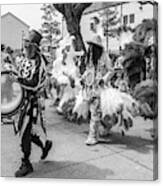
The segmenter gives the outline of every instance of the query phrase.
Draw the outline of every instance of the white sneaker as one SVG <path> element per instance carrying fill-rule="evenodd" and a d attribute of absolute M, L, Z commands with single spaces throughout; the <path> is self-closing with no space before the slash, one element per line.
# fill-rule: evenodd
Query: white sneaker
<path fill-rule="evenodd" d="M 85 142 L 86 145 L 94 145 L 98 143 L 98 140 L 95 138 L 91 138 L 89 136 Z"/>
<path fill-rule="evenodd" d="M 60 107 L 56 107 L 58 108 L 56 109 L 59 114 L 62 114 L 63 112 L 61 108 Z"/>

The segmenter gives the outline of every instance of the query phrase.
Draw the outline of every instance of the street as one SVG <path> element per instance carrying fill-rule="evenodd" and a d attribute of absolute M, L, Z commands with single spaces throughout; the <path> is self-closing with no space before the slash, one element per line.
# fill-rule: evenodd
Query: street
<path fill-rule="evenodd" d="M 83 124 L 79 125 L 67 122 L 62 116 L 57 114 L 55 107 L 49 107 L 50 102 L 48 99 L 46 110 L 48 136 L 53 142 L 53 147 L 45 161 L 41 161 L 40 158 L 41 152 L 39 148 L 33 145 L 32 148 L 31 160 L 34 167 L 34 172 L 26 177 L 50 178 L 89 179 L 119 179 L 142 180 L 152 180 L 154 176 L 154 160 L 156 152 L 153 144 L 153 140 L 150 133 L 153 126 L 152 121 L 141 118 L 136 118 L 134 121 L 134 127 L 129 130 L 123 138 L 115 126 L 112 131 L 113 131 L 109 138 L 111 140 L 107 143 L 100 143 L 94 146 L 86 146 L 84 143 L 88 133 L 88 124 Z M 21 159 L 21 153 L 19 145 L 19 137 L 14 135 L 13 127 L 10 125 L 3 125 L 1 128 L 1 163 L 1 176 L 14 176 L 14 173 L 20 165 Z"/>

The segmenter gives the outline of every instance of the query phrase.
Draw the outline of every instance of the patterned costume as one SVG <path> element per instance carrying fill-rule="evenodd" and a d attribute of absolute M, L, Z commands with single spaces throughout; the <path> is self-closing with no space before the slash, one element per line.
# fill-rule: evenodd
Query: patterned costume
<path fill-rule="evenodd" d="M 86 88 L 87 96 L 89 100 L 90 119 L 89 132 L 87 139 L 85 143 L 88 145 L 93 145 L 97 143 L 98 143 L 98 129 L 100 121 L 100 117 L 101 113 L 100 108 L 100 95 L 98 91 L 98 86 L 100 81 L 105 74 L 106 74 L 107 70 L 105 72 L 105 68 L 107 68 L 107 60 L 102 60 L 103 63 L 99 63 L 100 59 L 101 58 L 105 59 L 103 55 L 103 50 L 101 38 L 98 34 L 97 36 L 94 36 L 92 40 L 88 41 L 89 46 L 88 53 L 88 60 L 87 58 L 88 66 L 86 72 L 85 78 L 86 84 Z M 90 82 L 86 82 L 89 80 L 90 78 Z"/>
<path fill-rule="evenodd" d="M 32 165 L 31 164 L 29 160 L 29 158 L 31 151 L 31 142 L 35 143 L 36 144 L 41 148 L 43 153 L 42 154 L 41 159 L 47 158 L 46 157 L 52 145 L 52 141 L 46 140 L 45 144 L 41 141 L 40 136 L 37 135 L 33 130 L 38 119 L 38 116 L 40 116 L 40 120 L 41 126 L 46 136 L 46 130 L 44 126 L 44 121 L 45 123 L 44 116 L 45 106 L 42 104 L 44 99 L 43 97 L 44 87 L 46 80 L 46 73 L 45 62 L 38 49 L 39 48 L 37 48 L 34 56 L 21 58 L 18 68 L 18 77 L 17 79 L 21 85 L 26 91 L 26 96 L 24 105 L 20 112 L 20 115 L 18 123 L 18 131 L 19 131 L 22 138 L 21 139 L 21 148 L 23 153 L 22 164 L 20 168 L 15 174 L 16 177 L 20 177 L 25 175 L 33 171 Z M 34 47 L 31 45 L 38 45 L 41 39 L 41 35 L 37 32 L 35 31 L 31 31 L 30 36 L 29 42 L 32 44 L 27 47 Z"/>
<path fill-rule="evenodd" d="M 116 124 L 120 127 L 122 132 L 124 133 L 124 130 L 128 130 L 132 126 L 133 118 L 138 112 L 137 110 L 138 106 L 137 102 L 128 94 L 123 91 L 126 91 L 122 85 L 121 86 L 122 91 L 116 89 L 109 86 L 109 83 L 111 76 L 112 78 L 113 70 L 110 63 L 111 62 L 103 57 L 104 53 L 100 38 L 98 35 L 88 42 L 89 46 L 89 60 L 87 60 L 87 69 L 84 76 L 85 76 L 86 87 L 85 90 L 87 94 L 87 97 L 89 104 L 90 117 L 89 134 L 85 143 L 88 145 L 95 145 L 99 140 L 99 134 L 100 132 L 99 127 L 103 126 L 104 130 L 102 134 L 108 134 L 111 128 Z"/>

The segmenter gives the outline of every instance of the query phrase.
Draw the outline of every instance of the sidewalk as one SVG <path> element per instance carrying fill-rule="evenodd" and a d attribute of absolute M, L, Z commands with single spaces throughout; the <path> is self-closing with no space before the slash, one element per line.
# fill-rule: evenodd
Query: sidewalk
<path fill-rule="evenodd" d="M 87 146 L 84 144 L 88 131 L 88 125 L 85 124 L 79 125 L 67 122 L 55 112 L 55 108 L 51 107 L 47 107 L 48 131 L 49 136 L 53 141 L 53 147 L 49 155 L 45 161 L 39 161 L 41 152 L 39 148 L 33 145 L 32 150 L 31 159 L 33 163 L 35 171 L 26 177 L 43 177 L 56 178 L 97 179 L 123 179 L 146 180 L 153 180 L 153 157 L 154 153 L 153 142 L 149 132 L 152 127 L 152 121 L 145 121 L 141 118 L 137 118 L 134 122 L 134 127 L 123 137 L 118 133 L 116 128 L 114 128 L 113 133 L 110 137 L 110 142 L 107 144 L 102 143 L 95 146 Z M 19 138 L 14 136 L 13 127 L 8 125 L 1 128 L 2 135 L 1 159 L 2 163 L 1 172 L 2 176 L 14 176 L 14 172 L 19 166 L 21 154 L 19 145 L 18 144 Z"/>

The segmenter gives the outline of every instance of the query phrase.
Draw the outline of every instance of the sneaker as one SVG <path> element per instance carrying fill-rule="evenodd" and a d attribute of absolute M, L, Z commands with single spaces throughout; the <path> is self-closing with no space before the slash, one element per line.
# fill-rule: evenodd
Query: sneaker
<path fill-rule="evenodd" d="M 48 153 L 52 147 L 52 141 L 48 140 L 47 140 L 45 144 L 45 148 L 44 146 L 43 151 L 41 157 L 42 160 L 46 158 L 48 154 Z"/>
<path fill-rule="evenodd" d="M 85 142 L 86 145 L 96 145 L 98 142 L 99 141 L 95 138 L 89 138 L 88 136 L 88 138 Z"/>
<path fill-rule="evenodd" d="M 28 163 L 22 162 L 22 164 L 19 169 L 19 171 L 18 169 L 15 173 L 15 177 L 23 177 L 27 175 L 28 174 L 33 172 L 33 168 L 31 163 L 29 161 Z"/>
<path fill-rule="evenodd" d="M 58 114 L 62 115 L 63 113 L 62 109 L 60 107 L 56 107 L 58 108 L 56 109 Z"/>

